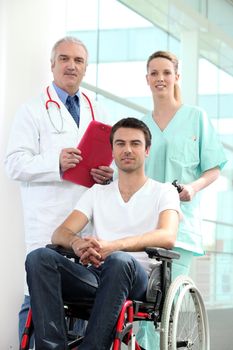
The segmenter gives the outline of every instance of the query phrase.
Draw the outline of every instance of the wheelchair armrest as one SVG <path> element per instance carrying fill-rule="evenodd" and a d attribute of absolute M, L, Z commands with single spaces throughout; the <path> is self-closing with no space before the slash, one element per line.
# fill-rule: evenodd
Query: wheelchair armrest
<path fill-rule="evenodd" d="M 174 259 L 178 259 L 180 258 L 180 254 L 174 251 L 162 248 L 154 247 L 146 247 L 145 250 L 149 257 L 149 258 Z M 46 247 L 47 248 L 54 250 L 60 254 L 67 257 L 67 258 L 79 259 L 72 249 L 67 249 L 61 246 L 53 244 L 47 244 Z"/>
<path fill-rule="evenodd" d="M 160 257 L 161 261 L 163 259 L 178 259 L 180 258 L 180 254 L 177 252 L 163 248 L 153 247 L 149 247 L 145 248 L 146 253 L 148 254 L 149 258 L 155 258 L 159 260 Z"/>
<path fill-rule="evenodd" d="M 65 256 L 70 259 L 79 259 L 72 249 L 67 249 L 61 246 L 53 244 L 47 244 L 46 247 L 47 248 L 51 249 L 55 251 L 64 256 Z"/>

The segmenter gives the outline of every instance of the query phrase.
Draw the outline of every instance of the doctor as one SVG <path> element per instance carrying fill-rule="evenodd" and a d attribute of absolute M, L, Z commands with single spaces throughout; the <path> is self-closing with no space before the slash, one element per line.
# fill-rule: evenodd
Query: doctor
<path fill-rule="evenodd" d="M 63 180 L 62 173 L 82 161 L 82 154 L 76 147 L 91 120 L 95 118 L 103 117 L 103 113 L 80 91 L 80 85 L 86 71 L 88 58 L 88 53 L 84 44 L 76 38 L 66 37 L 55 43 L 51 53 L 51 68 L 54 80 L 50 86 L 46 88 L 39 97 L 33 99 L 22 105 L 17 114 L 13 125 L 9 141 L 5 163 L 7 173 L 11 179 L 20 181 L 25 227 L 26 253 L 50 243 L 51 234 L 59 224 L 61 224 L 73 209 L 77 201 L 86 188 Z M 92 170 L 92 176 L 97 183 L 103 183 L 112 178 L 113 170 L 105 166 Z M 25 293 L 25 299 L 19 314 L 19 335 L 21 338 L 30 301 L 27 290 Z M 67 100 L 68 96 L 76 96 L 72 107 L 75 113 L 76 121 L 68 110 Z"/>

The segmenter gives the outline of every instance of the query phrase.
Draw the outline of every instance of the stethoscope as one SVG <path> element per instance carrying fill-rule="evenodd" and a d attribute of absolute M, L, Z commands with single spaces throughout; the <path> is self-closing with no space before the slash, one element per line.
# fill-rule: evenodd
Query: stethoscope
<path fill-rule="evenodd" d="M 48 114 L 49 119 L 51 124 L 58 134 L 59 134 L 63 133 L 64 123 L 61 111 L 61 107 L 59 103 L 51 98 L 51 96 L 49 90 L 49 85 L 46 89 L 46 92 L 48 96 L 48 100 L 45 102 L 45 106 Z M 59 130 L 57 127 L 54 123 L 51 117 L 49 110 L 49 104 L 51 104 L 51 103 L 55 104 L 59 113 L 61 123 L 61 127 Z M 84 96 L 88 103 L 90 108 L 92 119 L 93 120 L 95 120 L 93 107 L 90 100 L 86 94 L 82 92 L 83 97 Z"/>

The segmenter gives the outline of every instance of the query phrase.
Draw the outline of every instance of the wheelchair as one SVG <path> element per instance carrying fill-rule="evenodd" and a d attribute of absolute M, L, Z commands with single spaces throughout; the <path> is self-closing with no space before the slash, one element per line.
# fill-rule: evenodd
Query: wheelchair
<path fill-rule="evenodd" d="M 160 350 L 175 350 L 179 349 L 210 350 L 208 319 L 203 300 L 201 294 L 190 277 L 180 275 L 171 283 L 171 272 L 173 259 L 179 259 L 179 255 L 177 252 L 161 248 L 145 248 L 149 258 L 153 260 L 155 263 L 149 278 L 146 298 L 146 302 L 134 300 L 126 300 L 123 305 L 117 321 L 115 334 L 111 350 L 119 350 L 123 349 L 136 350 L 142 349 L 136 341 L 134 322 L 143 320 L 149 322 L 153 322 L 155 332 L 160 332 Z M 88 300 L 74 303 L 64 302 L 64 308 L 67 326 L 68 349 L 76 349 L 81 344 L 83 337 L 77 337 L 72 330 L 76 319 L 88 320 L 91 311 L 93 300 Z M 32 313 L 30 309 L 29 311 L 25 327 L 20 346 L 20 350 L 25 350 L 29 349 L 29 342 L 33 330 Z M 55 250 L 68 258 L 78 262 L 77 256 L 71 251 L 58 246 L 48 245 L 47 248 Z"/>

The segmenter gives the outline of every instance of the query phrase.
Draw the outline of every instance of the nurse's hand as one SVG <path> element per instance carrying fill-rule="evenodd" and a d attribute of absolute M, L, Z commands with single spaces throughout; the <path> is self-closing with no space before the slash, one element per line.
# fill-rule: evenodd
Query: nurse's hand
<path fill-rule="evenodd" d="M 61 172 L 63 172 L 69 169 L 70 168 L 74 168 L 82 159 L 80 150 L 75 148 L 65 148 L 64 150 L 63 148 L 60 154 L 60 158 L 59 159 Z"/>
<path fill-rule="evenodd" d="M 113 169 L 107 166 L 100 166 L 96 169 L 91 169 L 91 174 L 95 182 L 99 184 L 105 184 L 109 182 L 110 181 L 112 181 L 113 173 L 114 172 Z"/>
<path fill-rule="evenodd" d="M 183 188 L 179 195 L 181 201 L 191 201 L 195 195 L 196 193 L 196 192 L 192 186 L 187 184 L 186 185 L 182 184 L 181 183 L 182 188 Z"/>

